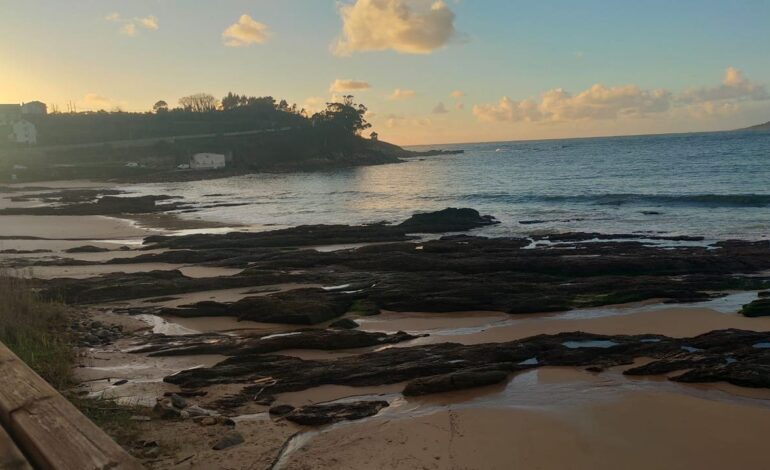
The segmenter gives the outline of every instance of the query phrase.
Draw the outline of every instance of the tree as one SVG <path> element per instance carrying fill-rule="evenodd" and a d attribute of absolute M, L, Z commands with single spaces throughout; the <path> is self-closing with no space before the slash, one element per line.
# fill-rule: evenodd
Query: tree
<path fill-rule="evenodd" d="M 210 94 L 202 93 L 195 94 L 180 98 L 179 103 L 183 110 L 187 112 L 208 112 L 215 111 L 217 108 L 219 103 L 215 97 Z"/>
<path fill-rule="evenodd" d="M 229 92 L 221 101 L 223 111 L 224 110 L 230 110 L 243 105 L 247 97 L 236 94 Z"/>
<path fill-rule="evenodd" d="M 325 110 L 315 114 L 312 118 L 313 122 L 338 127 L 351 134 L 357 134 L 371 127 L 364 117 L 368 109 L 362 104 L 356 104 L 352 95 L 343 96 L 342 102 L 327 103 Z"/>
<path fill-rule="evenodd" d="M 157 114 L 161 113 L 169 111 L 168 110 L 168 105 L 165 101 L 161 100 L 156 102 L 153 106 L 153 112 Z"/>

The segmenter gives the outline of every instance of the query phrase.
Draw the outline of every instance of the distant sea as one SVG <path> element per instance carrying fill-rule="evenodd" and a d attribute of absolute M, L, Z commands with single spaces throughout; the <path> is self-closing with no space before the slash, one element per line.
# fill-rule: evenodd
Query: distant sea
<path fill-rule="evenodd" d="M 382 221 L 399 221 L 418 211 L 438 210 L 447 207 L 471 207 L 498 218 L 503 224 L 482 230 L 480 234 L 521 236 L 526 234 L 574 231 L 668 235 L 701 235 L 710 240 L 731 238 L 762 239 L 770 238 L 770 132 L 734 132 L 531 141 L 426 146 L 412 149 L 465 149 L 465 154 L 411 159 L 407 163 L 346 169 L 329 172 L 253 175 L 206 181 L 136 185 L 133 190 L 142 194 L 170 194 L 203 206 L 221 202 L 245 204 L 239 206 L 204 209 L 182 217 L 250 225 L 259 230 L 306 224 L 334 223 L 355 224 Z"/>

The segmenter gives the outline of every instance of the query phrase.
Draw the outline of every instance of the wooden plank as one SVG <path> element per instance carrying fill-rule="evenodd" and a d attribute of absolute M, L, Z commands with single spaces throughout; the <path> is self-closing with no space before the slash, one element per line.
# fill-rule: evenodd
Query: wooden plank
<path fill-rule="evenodd" d="M 46 470 L 86 470 L 93 469 L 138 470 L 143 468 L 140 464 L 61 395 L 4 346 L 0 344 L 0 398 L 0 419 L 10 435 L 35 468 Z"/>
<path fill-rule="evenodd" d="M 40 401 L 15 412 L 12 416 L 11 432 L 34 464 L 41 469 L 72 470 L 99 469 L 141 469 L 142 467 L 108 436 L 62 397 L 55 397 L 47 400 Z"/>
<path fill-rule="evenodd" d="M 17 447 L 10 436 L 5 431 L 1 425 L 0 427 L 0 469 L 7 470 L 32 470 L 32 468 L 21 452 Z"/>
<path fill-rule="evenodd" d="M 8 427 L 10 423 L 10 415 L 13 411 L 22 407 L 28 403 L 58 395 L 56 390 L 38 376 L 11 351 L 0 342 L 0 377 L 2 377 L 2 385 L 0 385 L 0 422 Z"/>

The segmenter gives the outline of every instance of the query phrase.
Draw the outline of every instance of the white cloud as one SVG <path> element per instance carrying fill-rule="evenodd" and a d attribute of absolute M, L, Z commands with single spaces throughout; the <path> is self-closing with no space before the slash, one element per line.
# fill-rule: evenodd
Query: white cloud
<path fill-rule="evenodd" d="M 131 36 L 131 37 L 135 36 L 137 32 L 135 23 L 130 22 L 132 23 L 127 23 L 123 25 L 120 29 L 120 33 L 127 36 Z"/>
<path fill-rule="evenodd" d="M 726 70 L 722 83 L 718 86 L 710 88 L 699 88 L 687 90 L 679 96 L 679 100 L 684 103 L 700 103 L 710 101 L 737 100 L 737 101 L 750 100 L 763 100 L 770 99 L 770 95 L 764 86 L 752 82 L 739 70 L 729 66 Z"/>
<path fill-rule="evenodd" d="M 368 82 L 364 81 L 347 79 L 336 79 L 330 86 L 329 91 L 333 93 L 338 92 L 350 91 L 355 90 L 365 90 L 371 88 L 371 86 Z"/>
<path fill-rule="evenodd" d="M 103 17 L 106 21 L 123 24 L 122 25 L 119 30 L 120 34 L 133 37 L 137 35 L 139 27 L 149 30 L 159 30 L 159 25 L 157 17 L 151 15 L 141 18 L 128 19 L 124 18 L 117 12 L 113 12 Z"/>
<path fill-rule="evenodd" d="M 144 18 L 138 18 L 137 21 L 140 25 L 146 29 L 151 30 L 158 30 L 159 28 L 158 19 L 154 16 L 151 15 Z"/>
<path fill-rule="evenodd" d="M 411 98 L 415 96 L 416 92 L 413 90 L 404 89 L 396 88 L 388 97 L 388 99 L 393 100 L 403 100 Z"/>
<path fill-rule="evenodd" d="M 231 25 L 223 32 L 222 37 L 224 44 L 229 47 L 238 47 L 249 46 L 255 44 L 262 44 L 266 42 L 269 36 L 268 26 L 262 23 L 256 21 L 248 15 L 244 14 L 240 16 L 237 22 Z"/>
<path fill-rule="evenodd" d="M 440 102 L 433 108 L 432 113 L 435 114 L 445 114 L 449 112 L 448 110 L 445 106 L 443 102 Z"/>
<path fill-rule="evenodd" d="M 355 0 L 353 4 L 347 3 L 340 4 L 339 11 L 343 24 L 341 36 L 331 48 L 336 55 L 349 55 L 358 51 L 379 51 L 391 49 L 401 53 L 418 54 L 426 54 L 445 45 L 457 34 L 454 25 L 455 13 L 441 0 Z"/>
<path fill-rule="evenodd" d="M 457 99 L 460 99 L 464 97 L 465 95 L 465 93 L 463 91 L 459 90 L 455 90 L 450 93 L 450 97 Z"/>
<path fill-rule="evenodd" d="M 739 111 L 739 102 L 769 100 L 770 96 L 764 86 L 751 81 L 737 69 L 731 67 L 726 70 L 722 83 L 716 87 L 694 88 L 678 94 L 662 89 L 645 90 L 634 84 L 612 87 L 597 84 L 575 95 L 561 89 L 554 89 L 544 92 L 538 99 L 530 98 L 519 101 L 504 97 L 497 103 L 475 105 L 472 112 L 481 121 L 505 121 L 558 122 L 588 120 L 605 120 L 634 117 L 642 117 L 665 113 L 670 111 L 683 112 L 696 117 L 732 114 Z"/>

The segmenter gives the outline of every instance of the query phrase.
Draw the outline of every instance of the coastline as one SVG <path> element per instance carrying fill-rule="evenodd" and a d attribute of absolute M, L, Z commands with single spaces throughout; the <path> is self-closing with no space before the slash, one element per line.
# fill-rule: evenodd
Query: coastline
<path fill-rule="evenodd" d="M 327 361 L 449 345 L 483 346 L 580 331 L 590 335 L 606 335 L 618 342 L 622 336 L 690 338 L 717 330 L 770 331 L 770 317 L 748 318 L 736 313 L 740 306 L 756 298 L 757 286 L 743 290 L 724 289 L 725 297 L 680 298 L 677 305 L 665 305 L 655 296 L 621 305 L 610 301 L 555 311 L 511 314 L 498 311 L 435 312 L 405 309 L 399 313 L 382 307 L 380 315 L 345 314 L 359 324 L 355 345 L 327 350 L 289 343 L 292 334 L 305 330 L 326 335 L 334 343 L 347 334 L 329 327 L 330 319 L 311 325 L 269 323 L 230 316 L 173 316 L 185 313 L 181 307 L 199 302 L 230 303 L 253 297 L 271 298 L 308 288 L 324 302 L 346 290 L 369 289 L 368 280 L 348 268 L 332 274 L 312 268 L 325 255 L 342 267 L 348 262 L 379 273 L 385 289 L 395 280 L 381 274 L 381 264 L 416 251 L 444 250 L 460 260 L 466 246 L 474 247 L 471 237 L 429 242 L 401 238 L 402 231 L 372 229 L 371 237 L 351 249 L 327 252 L 307 249 L 336 243 L 346 232 L 334 232 L 328 240 L 317 234 L 306 240 L 290 230 L 276 235 L 292 249 L 273 248 L 267 234 L 249 241 L 248 248 L 220 244 L 229 225 L 177 221 L 163 211 L 155 214 L 91 215 L 0 215 L 1 248 L 50 253 L 0 254 L 4 265 L 21 264 L 45 287 L 60 277 L 69 277 L 81 288 L 103 277 L 125 272 L 120 289 L 125 292 L 142 273 L 180 271 L 186 279 L 203 282 L 162 296 L 135 292 L 75 303 L 82 315 L 99 322 L 124 326 L 123 338 L 103 344 L 81 345 L 80 391 L 88 395 L 151 406 L 165 393 L 190 393 L 194 389 L 163 380 L 184 371 L 215 371 L 218 363 L 240 357 L 238 352 L 194 352 L 199 338 L 206 344 L 267 338 L 282 342 L 274 353 L 305 361 Z M 161 419 L 148 410 L 149 420 L 138 421 L 140 441 L 155 442 L 160 451 L 149 455 L 146 448 L 131 449 L 150 468 L 207 468 L 225 464 L 233 468 L 308 468 L 320 464 L 329 468 L 447 468 L 466 467 L 505 468 L 537 465 L 543 468 L 615 468 L 617 461 L 628 462 L 628 468 L 647 468 L 663 462 L 671 468 L 723 468 L 727 465 L 761 465 L 770 391 L 723 384 L 695 384 L 667 381 L 667 374 L 639 378 L 623 375 L 622 371 L 651 362 L 638 356 L 632 363 L 602 365 L 600 372 L 586 372 L 586 362 L 513 371 L 503 383 L 412 398 L 403 395 L 405 380 L 361 386 L 325 384 L 275 393 L 271 403 L 250 400 L 229 408 L 220 406 L 254 380 L 240 378 L 194 387 L 206 395 L 189 395 L 187 404 L 216 412 L 217 419 Z M 390 405 L 371 417 L 319 426 L 300 425 L 267 413 L 276 404 L 305 405 L 383 399 Z M 620 254 L 644 257 L 650 248 L 630 248 L 624 242 L 606 241 L 606 260 Z M 413 337 L 396 343 L 364 343 L 367 334 L 394 334 L 401 329 Z M 246 442 L 221 451 L 211 448 L 234 431 Z M 377 301 L 399 304 L 411 293 L 384 290 Z M 524 245 L 492 239 L 479 245 L 519 252 Z M 134 256 L 166 256 L 186 250 L 185 256 L 173 262 L 150 259 L 132 263 Z M 156 346 L 182 349 L 168 356 L 131 350 Z M 168 239 L 163 236 L 213 232 L 182 247 L 183 238 Z M 86 245 L 109 250 L 80 253 L 64 251 Z M 571 248 L 588 249 L 577 239 L 561 241 Z M 233 259 L 223 257 L 226 250 L 239 251 Z M 688 256 L 707 256 L 692 247 Z M 160 236 L 155 247 L 144 238 Z M 199 240 L 219 244 L 204 249 Z M 733 268 L 725 264 L 724 276 L 731 276 Z M 244 254 L 247 250 L 253 257 L 233 262 Z M 242 286 L 228 287 L 248 275 Z M 714 431 L 713 422 L 724 423 L 719 432 Z M 740 255 L 743 245 L 729 246 Z M 601 364 L 603 351 L 593 351 Z M 385 270 L 405 269 L 397 264 Z M 202 252 L 213 257 L 203 262 Z M 391 241 L 374 241 L 386 235 Z"/>

